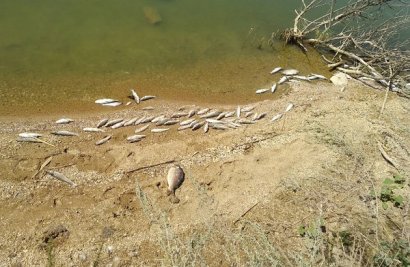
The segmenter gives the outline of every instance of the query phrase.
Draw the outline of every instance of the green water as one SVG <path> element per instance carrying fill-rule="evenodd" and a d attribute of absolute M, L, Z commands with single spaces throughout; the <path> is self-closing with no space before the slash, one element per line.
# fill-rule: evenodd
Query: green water
<path fill-rule="evenodd" d="M 271 49 L 266 41 L 273 32 L 291 25 L 294 10 L 299 1 L 249 0 L 116 0 L 1 0 L 0 8 L 0 96 L 3 100 L 0 115 L 11 115 L 19 113 L 46 113 L 50 111 L 68 111 L 73 104 L 80 111 L 98 97 L 117 97 L 126 96 L 130 87 L 135 87 L 144 92 L 175 99 L 180 91 L 190 100 L 205 98 L 221 100 L 220 93 L 228 93 L 233 100 L 236 94 L 246 98 L 254 88 L 270 81 L 267 77 L 259 77 L 259 73 L 265 72 L 279 64 L 286 65 L 297 65 L 303 62 L 316 68 L 316 54 L 309 58 L 292 48 L 285 48 L 278 42 Z M 156 9 L 163 21 L 156 25 L 150 24 L 144 15 L 143 9 L 148 6 Z"/>

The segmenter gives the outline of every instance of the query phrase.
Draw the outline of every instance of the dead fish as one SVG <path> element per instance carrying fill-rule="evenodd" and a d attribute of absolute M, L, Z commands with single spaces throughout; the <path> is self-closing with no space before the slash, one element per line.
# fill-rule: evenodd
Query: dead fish
<path fill-rule="evenodd" d="M 246 118 L 247 118 L 253 114 L 255 113 L 251 111 L 248 112 L 246 112 L 244 116 Z"/>
<path fill-rule="evenodd" d="M 142 121 L 146 119 L 146 116 L 144 116 L 142 117 L 135 122 L 134 125 L 138 125 L 141 124 Z"/>
<path fill-rule="evenodd" d="M 281 70 L 283 69 L 281 67 L 277 67 L 273 69 L 270 73 L 270 74 L 274 74 L 280 71 Z"/>
<path fill-rule="evenodd" d="M 231 117 L 235 115 L 235 111 L 230 111 L 232 112 L 228 112 L 225 114 L 225 118 Z"/>
<path fill-rule="evenodd" d="M 96 127 L 99 128 L 100 128 L 106 125 L 108 121 L 108 120 L 109 119 L 105 118 L 103 119 L 98 122 Z"/>
<path fill-rule="evenodd" d="M 26 132 L 22 132 L 24 133 L 19 133 L 18 136 L 24 138 L 37 138 L 42 136 L 42 134 L 36 133 Z"/>
<path fill-rule="evenodd" d="M 204 128 L 204 133 L 207 133 L 209 129 L 209 124 L 210 123 L 206 122 Z"/>
<path fill-rule="evenodd" d="M 163 115 L 161 115 L 156 117 L 150 122 L 154 123 L 158 122 L 160 120 L 165 118 L 165 116 Z"/>
<path fill-rule="evenodd" d="M 169 120 L 165 122 L 165 123 L 163 124 L 167 126 L 176 124 L 180 122 L 179 120 Z"/>
<path fill-rule="evenodd" d="M 148 96 L 143 96 L 140 100 L 140 101 L 144 101 L 152 99 L 156 97 L 157 96 L 150 95 L 146 95 Z"/>
<path fill-rule="evenodd" d="M 212 111 L 208 113 L 201 116 L 199 117 L 204 118 L 210 118 L 215 117 L 221 114 L 221 112 L 216 110 L 217 111 Z"/>
<path fill-rule="evenodd" d="M 129 120 L 124 123 L 124 126 L 130 126 L 135 124 L 135 123 L 138 119 L 138 117 L 134 117 L 136 118 L 133 118 Z"/>
<path fill-rule="evenodd" d="M 185 178 L 185 174 L 183 170 L 179 165 L 175 165 L 170 168 L 167 175 L 167 185 L 168 183 L 167 195 L 172 197 L 171 200 L 172 203 L 178 203 L 180 200 L 175 196 L 175 192 L 183 183 Z"/>
<path fill-rule="evenodd" d="M 192 131 L 194 131 L 199 129 L 206 123 L 204 122 L 199 122 L 195 124 L 192 126 Z"/>
<path fill-rule="evenodd" d="M 136 129 L 135 132 L 135 133 L 139 133 L 144 131 L 149 128 L 150 125 L 148 125 L 150 124 L 146 125 Z"/>
<path fill-rule="evenodd" d="M 258 89 L 258 91 L 257 89 L 255 93 L 257 94 L 261 94 L 266 92 L 270 90 L 268 89 Z"/>
<path fill-rule="evenodd" d="M 127 136 L 127 141 L 131 143 L 137 142 L 142 140 L 142 139 L 146 137 L 146 135 L 133 135 L 128 137 Z"/>
<path fill-rule="evenodd" d="M 131 89 L 132 98 L 133 98 L 138 105 L 140 102 L 140 98 L 137 93 L 136 93 L 134 89 Z"/>
<path fill-rule="evenodd" d="M 114 102 L 120 102 L 117 100 L 106 98 L 102 98 L 104 99 L 98 99 L 94 102 L 97 104 L 106 104 Z"/>
<path fill-rule="evenodd" d="M 190 110 L 188 114 L 188 118 L 190 118 L 196 114 L 196 110 Z"/>
<path fill-rule="evenodd" d="M 319 74 L 316 74 L 312 73 L 310 77 L 315 77 L 317 79 L 328 79 L 324 76 Z"/>
<path fill-rule="evenodd" d="M 216 120 L 219 120 L 225 117 L 225 114 L 228 112 L 224 112 L 220 113 L 217 117 Z"/>
<path fill-rule="evenodd" d="M 85 127 L 87 128 L 83 128 L 83 131 L 88 132 L 103 132 L 105 131 L 99 128 Z"/>
<path fill-rule="evenodd" d="M 152 131 L 150 132 L 157 133 L 161 133 L 169 130 L 169 128 L 155 128 L 150 130 Z"/>
<path fill-rule="evenodd" d="M 283 74 L 289 76 L 291 76 L 299 74 L 299 71 L 295 69 L 285 69 L 287 70 L 283 70 L 282 73 Z"/>
<path fill-rule="evenodd" d="M 255 122 L 250 120 L 244 119 L 241 119 L 237 120 L 237 123 L 242 124 L 254 124 Z"/>
<path fill-rule="evenodd" d="M 195 120 L 189 124 L 190 128 L 191 128 L 198 122 Z"/>
<path fill-rule="evenodd" d="M 165 123 L 171 119 L 168 118 L 164 118 L 156 122 L 156 126 L 161 126 L 165 124 Z"/>
<path fill-rule="evenodd" d="M 275 92 L 277 87 L 277 83 L 274 83 L 271 88 L 271 92 L 274 93 Z"/>
<path fill-rule="evenodd" d="M 121 119 L 116 119 L 109 121 L 105 124 L 105 127 L 109 127 L 114 125 L 118 123 L 123 121 L 123 119 L 119 118 Z"/>
<path fill-rule="evenodd" d="M 286 107 L 285 112 L 289 112 L 294 106 L 293 103 L 289 103 L 291 104 L 288 104 L 287 109 Z"/>
<path fill-rule="evenodd" d="M 74 120 L 67 118 L 63 118 L 58 120 L 54 123 L 59 124 L 68 124 L 74 121 Z"/>
<path fill-rule="evenodd" d="M 121 102 L 112 102 L 103 104 L 101 105 L 106 106 L 116 107 L 122 104 Z"/>
<path fill-rule="evenodd" d="M 180 123 L 180 126 L 183 126 L 188 125 L 194 121 L 196 119 L 187 119 L 189 120 L 185 120 Z"/>
<path fill-rule="evenodd" d="M 124 126 L 125 122 L 126 121 L 123 121 L 119 122 L 111 126 L 112 129 L 116 129 Z"/>
<path fill-rule="evenodd" d="M 147 123 L 152 121 L 155 117 L 153 116 L 149 116 L 147 117 L 142 120 L 141 119 L 141 124 Z"/>
<path fill-rule="evenodd" d="M 276 115 L 271 119 L 271 122 L 273 122 L 280 119 L 283 115 L 281 114 L 283 113 L 280 113 Z"/>
<path fill-rule="evenodd" d="M 96 142 L 95 145 L 101 145 L 105 143 L 111 139 L 112 137 L 113 136 L 110 135 L 106 136 L 102 139 Z"/>
<path fill-rule="evenodd" d="M 305 76 L 295 75 L 293 76 L 292 77 L 292 78 L 304 81 L 310 81 L 308 77 Z"/>
<path fill-rule="evenodd" d="M 277 84 L 279 85 L 284 83 L 285 82 L 289 80 L 289 77 L 288 76 L 284 76 L 282 77 L 281 77 Z"/>
<path fill-rule="evenodd" d="M 238 105 L 237 109 L 236 110 L 236 114 L 237 118 L 240 118 L 241 110 L 240 106 Z"/>
<path fill-rule="evenodd" d="M 260 114 L 256 113 L 252 119 L 254 121 L 255 121 L 259 120 L 263 118 L 268 114 L 266 113 L 262 113 Z"/>
<path fill-rule="evenodd" d="M 247 106 L 249 107 L 245 107 L 241 108 L 241 112 L 248 112 L 253 110 L 256 106 Z"/>
<path fill-rule="evenodd" d="M 188 115 L 188 113 L 184 112 L 177 112 L 173 114 L 172 113 L 171 118 L 177 118 L 184 117 Z"/>
<path fill-rule="evenodd" d="M 192 125 L 187 124 L 189 125 L 184 125 L 179 127 L 177 130 L 179 131 L 184 130 L 192 127 L 190 126 Z"/>
<path fill-rule="evenodd" d="M 17 140 L 19 142 L 25 142 L 38 143 L 42 143 L 42 140 L 36 137 L 18 137 Z"/>
<path fill-rule="evenodd" d="M 46 173 L 53 177 L 70 185 L 73 187 L 74 187 L 78 186 L 64 175 L 63 174 L 56 171 L 53 171 L 47 170 Z"/>
<path fill-rule="evenodd" d="M 150 106 L 142 108 L 142 110 L 146 110 L 146 111 L 150 110 L 154 110 L 154 107 Z"/>
<path fill-rule="evenodd" d="M 207 108 L 205 108 L 203 109 L 198 111 L 197 114 L 198 115 L 202 115 L 209 111 L 211 109 Z"/>
<path fill-rule="evenodd" d="M 212 118 L 204 120 L 209 123 L 223 123 L 225 122 L 215 119 L 210 119 Z"/>
<path fill-rule="evenodd" d="M 231 122 L 227 122 L 226 125 L 230 128 L 236 129 L 240 127 L 241 127 L 241 125 L 237 123 Z"/>
<path fill-rule="evenodd" d="M 79 134 L 69 131 L 61 130 L 63 131 L 56 131 L 52 132 L 53 135 L 62 136 L 79 136 Z"/>
<path fill-rule="evenodd" d="M 228 127 L 224 125 L 220 124 L 211 124 L 210 127 L 214 129 L 220 130 L 224 130 L 228 129 Z"/>

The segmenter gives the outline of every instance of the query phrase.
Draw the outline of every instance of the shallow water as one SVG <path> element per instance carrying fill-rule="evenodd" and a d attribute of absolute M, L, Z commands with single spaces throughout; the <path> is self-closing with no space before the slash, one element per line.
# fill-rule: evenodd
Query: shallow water
<path fill-rule="evenodd" d="M 126 101 L 130 88 L 136 88 L 140 94 L 155 94 L 162 98 L 190 101 L 228 103 L 255 101 L 267 96 L 254 96 L 255 89 L 271 84 L 275 79 L 269 75 L 269 70 L 278 65 L 299 68 L 306 71 L 325 71 L 318 65 L 319 59 L 315 53 L 304 55 L 297 49 L 274 43 L 272 48 L 267 42 L 271 33 L 289 26 L 293 17 L 293 11 L 300 1 L 244 0 L 144 0 L 89 0 L 85 1 L 75 0 L 2 0 L 0 4 L 0 78 L 0 95 L 3 103 L 0 107 L 0 115 L 18 115 L 79 112 L 98 109 L 93 103 L 98 97 L 114 97 Z M 163 20 L 157 25 L 150 24 L 143 11 L 147 6 L 157 10 Z"/>

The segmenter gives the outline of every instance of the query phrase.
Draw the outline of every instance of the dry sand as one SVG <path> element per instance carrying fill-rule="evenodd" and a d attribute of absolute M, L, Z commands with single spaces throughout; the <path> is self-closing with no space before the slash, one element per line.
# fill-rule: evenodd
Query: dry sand
<path fill-rule="evenodd" d="M 380 189 L 383 179 L 398 173 L 407 177 L 410 172 L 410 101 L 390 94 L 384 115 L 378 117 L 384 93 L 351 81 L 343 92 L 337 87 L 325 81 L 312 83 L 293 83 L 289 91 L 279 99 L 255 103 L 257 112 L 268 112 L 268 116 L 255 124 L 225 131 L 212 130 L 206 135 L 202 130 L 177 132 L 174 125 L 169 132 L 148 135 L 142 142 L 129 144 L 125 140 L 137 127 L 128 127 L 110 131 L 114 137 L 107 143 L 98 147 L 93 144 L 107 133 L 81 133 L 79 137 L 59 137 L 48 135 L 52 130 L 65 129 L 79 132 L 84 127 L 93 127 L 99 119 L 108 116 L 112 118 L 131 118 L 142 113 L 141 109 L 133 105 L 123 111 L 73 117 L 74 123 L 64 126 L 54 124 L 56 117 L 29 119 L 2 119 L 0 141 L 0 266 L 45 266 L 49 264 L 57 266 L 89 266 L 96 263 L 100 266 L 149 266 L 181 264 L 184 260 L 193 265 L 229 266 L 240 263 L 240 258 L 229 257 L 231 251 L 221 249 L 229 246 L 228 237 L 207 241 L 200 236 L 233 231 L 246 231 L 246 223 L 257 224 L 276 249 L 288 255 L 286 261 L 290 266 L 295 260 L 294 255 L 309 255 L 308 240 L 298 234 L 298 228 L 309 225 L 320 219 L 326 227 L 325 236 L 344 231 L 359 232 L 369 240 L 382 239 L 391 240 L 400 232 L 409 234 L 409 222 L 402 209 L 376 209 L 381 202 L 371 197 L 371 189 Z M 186 180 L 176 194 L 181 201 L 177 204 L 172 204 L 166 194 L 166 174 L 170 165 L 165 164 L 132 172 L 129 170 L 174 160 L 184 168 Z M 43 173 L 35 174 L 43 162 L 51 155 L 53 160 L 46 168 L 62 172 L 79 186 L 74 188 Z M 170 113 L 187 104 L 154 100 L 144 104 L 156 107 L 153 111 L 143 111 L 148 114 Z M 16 142 L 17 133 L 28 131 L 44 133 L 44 140 L 56 146 Z M 204 256 L 195 259 L 179 240 L 191 241 L 193 251 L 195 240 L 203 242 Z M 273 124 L 269 119 L 285 109 L 289 102 L 296 106 L 283 118 Z M 395 161 L 396 168 L 385 161 L 378 148 L 378 141 Z M 234 110 L 235 106 L 214 106 L 214 108 Z M 410 197 L 408 185 L 403 193 L 406 197 Z"/>

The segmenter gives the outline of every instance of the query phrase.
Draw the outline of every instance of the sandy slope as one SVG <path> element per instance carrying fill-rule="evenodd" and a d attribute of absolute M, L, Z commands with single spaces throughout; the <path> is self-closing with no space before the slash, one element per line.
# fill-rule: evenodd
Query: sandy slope
<path fill-rule="evenodd" d="M 170 132 L 155 135 L 151 134 L 142 143 L 128 144 L 123 140 L 136 129 L 129 127 L 113 131 L 115 137 L 106 144 L 96 147 L 93 142 L 105 134 L 82 134 L 78 137 L 55 137 L 46 135 L 45 140 L 56 145 L 17 143 L 15 139 L 18 132 L 31 130 L 47 133 L 61 127 L 53 125 L 51 120 L 13 121 L 1 121 L 0 164 L 0 240 L 0 266 L 8 266 L 13 263 L 25 266 L 45 266 L 50 258 L 42 244 L 47 230 L 63 225 L 70 233 L 60 234 L 53 245 L 52 255 L 56 266 L 90 266 L 91 262 L 108 263 L 112 266 L 169 265 L 165 256 L 168 252 L 159 241 L 157 233 L 163 234 L 161 221 L 173 232 L 172 238 L 206 234 L 208 230 L 219 232 L 226 228 L 240 229 L 245 221 L 259 224 L 269 239 L 290 255 L 307 253 L 306 241 L 296 230 L 303 225 L 307 226 L 319 218 L 323 220 L 328 235 L 344 230 L 361 233 L 369 239 L 380 238 L 391 239 L 410 227 L 403 210 L 392 208 L 385 210 L 377 209 L 379 202 L 370 197 L 370 190 L 379 188 L 384 178 L 400 173 L 405 176 L 410 173 L 410 100 L 390 95 L 384 115 L 378 117 L 384 94 L 351 81 L 345 91 L 326 82 L 292 84 L 292 90 L 278 100 L 257 103 L 257 112 L 268 112 L 269 116 L 255 124 L 228 131 L 212 131 L 205 135 L 202 130 L 177 132 L 174 126 Z M 132 169 L 175 159 L 186 171 L 186 181 L 177 193 L 181 203 L 172 205 L 166 195 L 165 177 L 169 164 L 128 173 Z M 32 176 L 49 155 L 54 156 L 48 168 L 62 172 L 79 185 L 76 189 L 42 174 Z M 207 250 L 206 256 L 198 260 L 213 265 L 231 265 L 233 260 L 219 254 L 220 245 L 214 242 Z M 103 115 L 77 117 L 75 123 L 64 128 L 74 130 L 95 124 Z M 181 103 L 150 102 L 157 108 L 150 113 L 171 112 L 177 110 Z M 291 101 L 296 107 L 279 121 L 270 124 L 269 119 L 278 112 L 282 112 Z M 378 150 L 378 141 L 396 162 L 398 170 L 387 163 Z M 109 116 L 130 118 L 141 111 L 127 110 Z M 404 194 L 410 198 L 409 190 L 406 186 Z M 217 106 L 223 110 L 236 108 Z"/>

